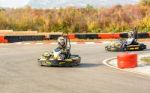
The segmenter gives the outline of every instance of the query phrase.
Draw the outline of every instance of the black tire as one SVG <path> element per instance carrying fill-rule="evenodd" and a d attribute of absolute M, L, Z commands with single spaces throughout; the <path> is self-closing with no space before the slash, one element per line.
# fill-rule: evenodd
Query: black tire
<path fill-rule="evenodd" d="M 105 46 L 105 50 L 108 51 L 108 46 Z"/>
<path fill-rule="evenodd" d="M 140 44 L 140 49 L 142 50 L 146 49 L 146 45 L 142 44 Z"/>
<path fill-rule="evenodd" d="M 111 51 L 111 46 L 106 46 L 105 49 L 107 51 Z"/>
<path fill-rule="evenodd" d="M 127 45 L 124 45 L 121 49 L 121 51 L 127 51 Z"/>
<path fill-rule="evenodd" d="M 44 66 L 42 62 L 38 60 L 38 64 L 41 66 Z"/>
<path fill-rule="evenodd" d="M 78 55 L 72 55 L 70 56 L 75 57 L 73 58 L 72 59 L 74 60 L 76 64 L 74 64 L 78 66 L 79 65 L 81 61 L 81 57 Z M 75 58 L 77 58 L 77 60 L 75 59 L 73 59 Z"/>

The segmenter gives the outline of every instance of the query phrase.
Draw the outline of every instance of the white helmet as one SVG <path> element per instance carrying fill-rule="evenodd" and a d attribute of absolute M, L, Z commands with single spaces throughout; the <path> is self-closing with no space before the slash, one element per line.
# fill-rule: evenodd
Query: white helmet
<path fill-rule="evenodd" d="M 65 47 L 66 45 L 66 39 L 62 36 L 60 36 L 57 41 L 58 41 L 58 43 L 61 47 Z"/>

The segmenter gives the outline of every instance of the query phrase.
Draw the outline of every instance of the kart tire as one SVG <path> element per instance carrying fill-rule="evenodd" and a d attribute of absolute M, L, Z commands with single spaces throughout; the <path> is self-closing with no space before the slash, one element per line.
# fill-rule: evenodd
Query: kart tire
<path fill-rule="evenodd" d="M 105 48 L 106 52 L 108 50 L 108 46 L 106 46 Z"/>
<path fill-rule="evenodd" d="M 127 51 L 127 46 L 126 44 L 123 48 L 122 46 L 122 51 Z"/>
<path fill-rule="evenodd" d="M 74 66 L 78 66 L 80 64 L 81 58 L 79 55 L 72 55 L 72 58 L 75 62 Z"/>
<path fill-rule="evenodd" d="M 39 66 L 44 66 L 42 62 L 40 61 L 38 61 Z"/>
<path fill-rule="evenodd" d="M 140 44 L 140 49 L 142 50 L 146 49 L 146 45 L 142 44 Z"/>
<path fill-rule="evenodd" d="M 106 46 L 105 49 L 107 51 L 111 51 L 111 46 Z"/>

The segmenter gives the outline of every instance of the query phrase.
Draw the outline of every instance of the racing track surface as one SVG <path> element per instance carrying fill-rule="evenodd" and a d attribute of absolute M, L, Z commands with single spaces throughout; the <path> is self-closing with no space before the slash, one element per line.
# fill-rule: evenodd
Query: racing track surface
<path fill-rule="evenodd" d="M 56 46 L 57 45 L 50 45 L 46 44 L 42 45 L 27 45 L 5 44 L 0 44 L 0 93 L 150 93 L 150 77 L 136 74 L 128 72 L 125 72 L 108 67 L 102 64 L 102 61 L 107 58 L 113 57 L 117 55 L 117 52 L 106 52 L 104 49 L 104 44 L 86 45 L 81 44 L 79 45 L 72 45 L 72 53 L 75 54 L 79 54 L 82 58 L 82 64 L 78 67 L 69 68 L 60 67 L 62 68 L 54 67 L 42 67 L 38 66 L 37 62 L 37 58 L 46 50 L 52 51 Z M 142 54 L 146 52 L 149 53 L 150 51 L 149 49 L 146 50 L 138 53 Z M 150 43 L 145 43 L 149 46 Z M 150 46 L 147 47 L 150 48 Z"/>

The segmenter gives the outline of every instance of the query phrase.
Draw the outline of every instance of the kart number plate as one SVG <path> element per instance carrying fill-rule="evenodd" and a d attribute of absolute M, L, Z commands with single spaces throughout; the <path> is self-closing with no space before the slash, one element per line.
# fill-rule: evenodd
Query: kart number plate
<path fill-rule="evenodd" d="M 66 59 L 66 61 L 72 61 L 72 59 Z"/>
<path fill-rule="evenodd" d="M 136 50 L 140 49 L 138 48 L 140 47 L 135 47 Z"/>

